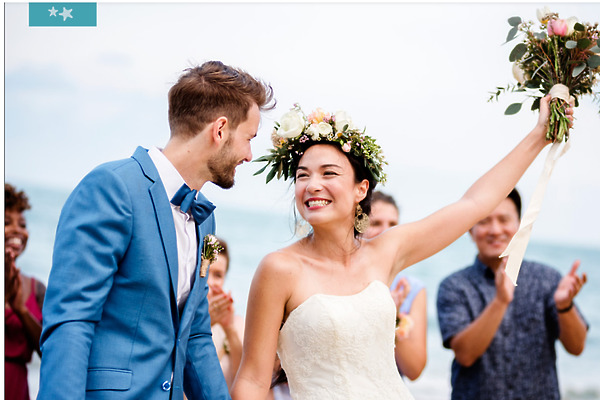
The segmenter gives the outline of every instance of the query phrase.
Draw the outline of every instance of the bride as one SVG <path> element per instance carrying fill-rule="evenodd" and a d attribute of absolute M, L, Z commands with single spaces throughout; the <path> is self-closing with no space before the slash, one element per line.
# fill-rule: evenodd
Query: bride
<path fill-rule="evenodd" d="M 320 399 L 412 399 L 397 370 L 394 360 L 395 307 L 388 288 L 398 272 L 442 250 L 491 212 L 508 194 L 528 167 L 547 143 L 545 139 L 549 110 L 547 97 L 541 100 L 539 119 L 535 127 L 505 158 L 472 185 L 460 200 L 419 221 L 394 227 L 370 240 L 360 238 L 370 209 L 371 194 L 376 184 L 385 180 L 381 150 L 374 140 L 356 128 L 343 111 L 332 115 L 318 110 L 306 116 L 298 106 L 284 115 L 273 132 L 274 150 L 258 160 L 268 162 L 261 172 L 270 166 L 267 182 L 276 176 L 295 181 L 295 204 L 300 214 L 312 227 L 311 233 L 288 247 L 267 255 L 261 262 L 253 279 L 249 295 L 242 361 L 232 392 L 233 400 L 264 399 L 269 390 L 276 351 L 288 379 L 291 395 L 294 400 Z M 572 109 L 567 109 L 571 119 Z"/>

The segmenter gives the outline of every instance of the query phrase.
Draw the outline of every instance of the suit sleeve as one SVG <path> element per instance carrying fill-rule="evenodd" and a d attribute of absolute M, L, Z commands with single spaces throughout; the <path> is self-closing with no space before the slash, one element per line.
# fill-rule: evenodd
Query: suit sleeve
<path fill-rule="evenodd" d="M 114 275 L 130 241 L 132 229 L 132 209 L 128 190 L 120 178 L 110 169 L 101 167 L 90 172 L 75 189 L 63 207 L 57 228 L 52 265 L 43 310 L 43 330 L 41 340 L 42 358 L 38 399 L 84 399 L 85 395 L 89 355 L 96 324 L 101 318 L 104 304 L 113 284 Z"/>
<path fill-rule="evenodd" d="M 229 393 L 212 338 L 211 324 L 207 300 L 208 286 L 205 282 L 202 295 L 193 320 L 189 341 L 184 383 L 185 391 L 189 398 L 208 400 L 217 399 L 230 399 Z M 205 234 L 214 233 L 214 214 L 201 228 L 202 236 L 199 240 L 201 244 Z"/>

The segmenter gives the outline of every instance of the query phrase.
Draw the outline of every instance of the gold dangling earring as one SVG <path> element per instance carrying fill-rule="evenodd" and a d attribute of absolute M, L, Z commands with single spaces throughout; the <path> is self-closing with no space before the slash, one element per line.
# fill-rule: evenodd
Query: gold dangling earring
<path fill-rule="evenodd" d="M 357 204 L 357 206 L 355 212 L 354 227 L 358 233 L 362 234 L 363 233 L 368 229 L 369 225 L 369 219 L 368 215 L 364 213 L 360 204 Z"/>

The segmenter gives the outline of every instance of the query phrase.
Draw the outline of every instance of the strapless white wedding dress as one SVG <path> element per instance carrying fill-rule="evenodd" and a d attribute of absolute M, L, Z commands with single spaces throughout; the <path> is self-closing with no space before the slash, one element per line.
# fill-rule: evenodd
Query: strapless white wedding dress
<path fill-rule="evenodd" d="M 387 286 L 379 281 L 373 281 L 363 290 L 357 294 L 346 296 L 315 294 L 291 312 L 280 332 L 278 343 L 278 354 L 288 379 L 291 396 L 295 400 L 367 400 L 408 400 L 413 399 L 397 370 L 394 355 L 395 323 L 395 306 Z"/>

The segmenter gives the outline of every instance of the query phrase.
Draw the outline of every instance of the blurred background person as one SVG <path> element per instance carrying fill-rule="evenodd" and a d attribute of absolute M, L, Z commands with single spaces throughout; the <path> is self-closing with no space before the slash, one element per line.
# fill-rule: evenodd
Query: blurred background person
<path fill-rule="evenodd" d="M 478 251 L 474 264 L 453 273 L 443 280 L 438 289 L 437 306 L 438 318 L 444 347 L 453 350 L 455 357 L 451 366 L 452 400 L 560 399 L 556 362 L 555 342 L 559 339 L 567 352 L 576 355 L 581 354 L 584 348 L 588 325 L 574 304 L 574 299 L 587 280 L 586 274 L 577 275 L 578 261 L 574 262 L 569 273 L 563 277 L 557 270 L 540 263 L 524 260 L 519 271 L 518 286 L 514 286 L 505 273 L 506 259 L 499 258 L 519 228 L 521 211 L 521 197 L 515 188 L 488 217 L 475 224 L 469 231 Z"/>
<path fill-rule="evenodd" d="M 29 236 L 24 211 L 30 209 L 28 198 L 23 191 L 17 191 L 11 184 L 5 184 L 5 381 L 5 399 L 15 400 L 30 399 L 27 377 L 27 365 L 31 360 L 34 349 L 40 355 L 39 344 L 42 326 L 42 306 L 46 288 L 43 284 L 34 278 L 22 274 L 16 266 L 16 260 L 25 250 Z"/>
<path fill-rule="evenodd" d="M 217 260 L 210 265 L 207 282 L 209 286 L 208 299 L 213 339 L 218 356 L 228 386 L 230 389 L 240 364 L 242 352 L 242 346 L 244 327 L 244 318 L 235 314 L 234 302 L 230 291 L 225 293 L 224 285 L 230 262 L 230 258 L 227 244 L 223 239 L 217 238 L 224 249 L 218 255 Z"/>
<path fill-rule="evenodd" d="M 397 308 L 397 321 L 395 355 L 396 364 L 400 373 L 412 380 L 417 379 L 421 374 L 427 362 L 427 304 L 426 291 L 422 282 L 416 278 L 407 275 L 403 271 L 396 276 L 391 287 L 391 293 Z M 369 239 L 379 234 L 390 227 L 398 225 L 399 221 L 399 209 L 393 197 L 376 190 L 373 194 L 371 211 L 369 215 L 369 227 L 363 236 Z"/>

